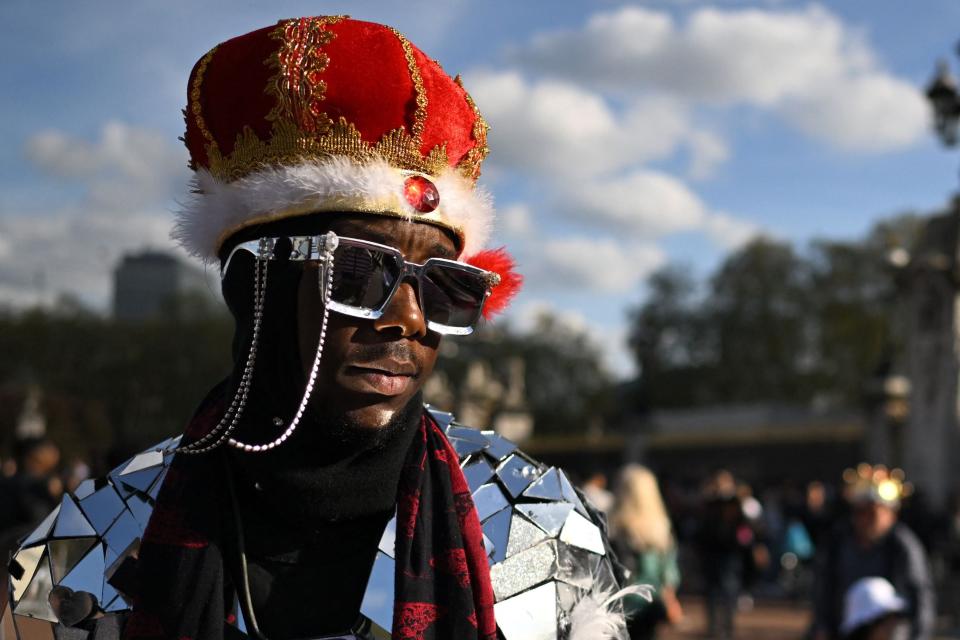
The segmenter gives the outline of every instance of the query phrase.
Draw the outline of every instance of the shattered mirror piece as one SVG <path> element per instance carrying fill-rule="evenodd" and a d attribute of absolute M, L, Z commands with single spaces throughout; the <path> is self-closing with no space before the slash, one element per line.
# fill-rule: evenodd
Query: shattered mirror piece
<path fill-rule="evenodd" d="M 476 461 L 466 465 L 463 469 L 463 472 L 471 491 L 475 491 L 483 484 L 489 480 L 494 474 L 494 470 L 483 457 L 479 457 Z"/>
<path fill-rule="evenodd" d="M 157 497 L 162 486 L 164 480 L 167 474 L 168 468 L 165 468 L 154 483 L 150 488 L 148 492 L 149 497 L 156 501 Z"/>
<path fill-rule="evenodd" d="M 511 524 L 510 523 L 512 510 L 506 507 L 489 518 L 483 523 L 482 528 L 484 535 L 490 540 L 493 545 L 493 550 L 492 557 L 496 563 L 505 559 L 506 555 L 508 538 Z"/>
<path fill-rule="evenodd" d="M 554 577 L 558 571 L 557 558 L 557 544 L 555 540 L 548 540 L 534 547 L 514 555 L 499 563 L 492 566 L 490 570 L 491 580 L 497 601 L 505 599 Z"/>
<path fill-rule="evenodd" d="M 50 535 L 50 531 L 59 513 L 61 507 L 58 504 L 51 513 L 47 515 L 38 527 L 25 539 L 21 545 L 23 547 L 27 547 L 43 540 Z"/>
<path fill-rule="evenodd" d="M 608 591 L 612 593 L 619 590 L 619 585 L 615 577 L 609 560 L 603 559 L 597 566 L 594 571 L 594 584 L 596 589 L 601 590 Z"/>
<path fill-rule="evenodd" d="M 548 534 L 525 518 L 520 515 L 514 515 L 511 521 L 511 527 L 507 547 L 506 554 L 507 558 L 533 546 L 548 538 Z"/>
<path fill-rule="evenodd" d="M 54 582 L 59 583 L 84 556 L 97 541 L 96 537 L 86 537 L 84 538 L 72 538 L 50 541 L 47 545 L 50 560 L 52 575 Z"/>
<path fill-rule="evenodd" d="M 19 635 L 20 640 L 55 640 L 54 625 L 47 621 L 19 615 L 14 616 Z M 16 639 L 16 636 L 11 637 Z"/>
<path fill-rule="evenodd" d="M 499 602 L 494 605 L 495 618 L 505 640 L 557 640 L 557 618 L 556 614 L 557 598 L 557 590 L 556 583 L 551 581 L 527 592 Z"/>
<path fill-rule="evenodd" d="M 492 541 L 484 534 L 482 534 L 482 539 L 483 545 L 489 560 L 491 564 L 493 563 L 492 556 L 495 550 L 495 547 Z"/>
<path fill-rule="evenodd" d="M 516 445 L 493 431 L 482 431 L 481 434 L 487 438 L 488 442 L 487 448 L 484 453 L 499 461 L 505 458 L 516 450 Z"/>
<path fill-rule="evenodd" d="M 573 504 L 575 509 L 581 514 L 589 519 L 589 515 L 579 498 L 576 492 L 565 473 L 559 470 L 559 477 L 564 500 Z"/>
<path fill-rule="evenodd" d="M 161 465 L 128 474 L 119 476 L 122 483 L 128 488 L 146 494 L 157 478 L 164 469 Z"/>
<path fill-rule="evenodd" d="M 511 455 L 502 462 L 498 467 L 496 472 L 501 481 L 510 493 L 511 496 L 515 498 L 521 494 L 536 478 L 537 474 L 537 467 L 519 455 Z"/>
<path fill-rule="evenodd" d="M 448 428 L 446 434 L 450 437 L 465 441 L 477 445 L 481 448 L 485 448 L 489 443 L 488 438 L 481 432 L 472 428 L 454 424 Z"/>
<path fill-rule="evenodd" d="M 486 446 L 486 443 L 478 443 L 463 439 L 450 437 L 448 439 L 451 444 L 460 457 L 476 453 L 483 450 Z"/>
<path fill-rule="evenodd" d="M 559 477 L 559 473 L 556 468 L 552 467 L 535 481 L 524 491 L 523 496 L 529 498 L 557 501 L 565 500 Z"/>
<path fill-rule="evenodd" d="M 595 584 L 597 561 L 602 559 L 602 557 L 585 550 L 562 543 L 558 547 L 558 570 L 556 578 L 568 584 L 585 589 L 589 589 Z"/>
<path fill-rule="evenodd" d="M 585 590 L 560 582 L 557 583 L 558 597 L 558 601 L 560 612 L 571 612 L 586 592 Z"/>
<path fill-rule="evenodd" d="M 119 474 L 121 477 L 163 464 L 163 455 L 160 451 L 152 450 L 137 454 L 123 469 Z"/>
<path fill-rule="evenodd" d="M 394 515 L 387 524 L 381 537 L 378 547 L 380 551 L 381 551 L 391 558 L 395 557 L 396 520 L 396 515 Z"/>
<path fill-rule="evenodd" d="M 509 506 L 509 503 L 498 485 L 494 483 L 490 483 L 482 486 L 473 494 L 473 500 L 478 513 L 479 520 L 482 522 L 488 517 L 501 510 Z"/>
<path fill-rule="evenodd" d="M 394 560 L 378 551 L 369 579 L 360 609 L 361 613 L 387 632 L 391 631 L 394 599 Z"/>
<path fill-rule="evenodd" d="M 530 503 L 520 504 L 515 507 L 534 523 L 552 537 L 558 536 L 574 506 L 563 502 L 557 503 Z"/>
<path fill-rule="evenodd" d="M 74 497 L 79 500 L 87 497 L 96 491 L 95 479 L 86 479 L 80 483 L 73 493 Z"/>
<path fill-rule="evenodd" d="M 64 579 L 60 581 L 59 585 L 73 590 L 86 592 L 94 596 L 98 602 L 102 601 L 104 573 L 105 567 L 104 553 L 102 545 L 98 544 L 70 571 Z"/>
<path fill-rule="evenodd" d="M 96 536 L 97 533 L 74 500 L 69 494 L 65 494 L 61 502 L 60 511 L 53 530 L 53 537 L 75 537 Z"/>
<path fill-rule="evenodd" d="M 112 486 L 108 483 L 93 494 L 81 501 L 80 506 L 98 534 L 102 535 L 119 516 L 124 509 L 124 503 Z"/>
<path fill-rule="evenodd" d="M 53 586 L 53 582 L 51 574 L 47 555 L 44 553 L 28 586 L 24 589 L 19 601 L 14 608 L 14 613 L 23 616 L 28 616 L 54 622 L 58 621 L 48 601 L 48 597 Z"/>
<path fill-rule="evenodd" d="M 127 499 L 127 506 L 142 531 L 146 529 L 148 523 L 154 507 L 146 501 L 147 500 L 138 495 L 134 495 Z"/>
<path fill-rule="evenodd" d="M 38 568 L 45 549 L 43 545 L 22 549 L 15 554 L 14 559 L 24 571 L 18 579 L 11 576 L 11 585 L 13 600 L 15 603 L 19 601 L 33 578 Z"/>
<path fill-rule="evenodd" d="M 105 578 L 102 587 L 102 603 L 101 605 L 104 610 L 108 610 L 111 604 L 113 604 L 114 600 L 119 597 L 119 594 L 113 586 L 109 584 Z"/>
<path fill-rule="evenodd" d="M 575 511 L 571 511 L 566 520 L 560 533 L 560 540 L 569 544 L 591 551 L 600 555 L 605 555 L 605 550 L 601 533 L 598 527 Z"/>
<path fill-rule="evenodd" d="M 104 535 L 104 539 L 108 546 L 118 555 L 122 555 L 132 542 L 139 539 L 141 535 L 141 531 L 139 526 L 136 521 L 128 510 L 124 510 L 114 524 L 108 529 Z"/>
<path fill-rule="evenodd" d="M 441 411 L 428 405 L 426 407 L 432 418 L 436 421 L 440 429 L 445 431 L 453 421 L 453 414 Z"/>

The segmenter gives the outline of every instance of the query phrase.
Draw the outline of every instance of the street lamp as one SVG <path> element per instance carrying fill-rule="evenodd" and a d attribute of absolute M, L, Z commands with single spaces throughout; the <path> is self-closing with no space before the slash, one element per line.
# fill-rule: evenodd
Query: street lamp
<path fill-rule="evenodd" d="M 958 141 L 958 125 L 960 125 L 960 93 L 957 82 L 951 72 L 947 60 L 940 60 L 934 77 L 927 89 L 926 94 L 933 107 L 934 113 L 934 124 L 937 134 L 945 145 L 950 146 L 956 145 Z"/>

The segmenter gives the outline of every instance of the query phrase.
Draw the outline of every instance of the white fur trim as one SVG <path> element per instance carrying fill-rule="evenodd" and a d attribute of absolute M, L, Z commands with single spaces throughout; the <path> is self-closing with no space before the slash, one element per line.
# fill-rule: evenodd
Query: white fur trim
<path fill-rule="evenodd" d="M 354 211 L 396 215 L 412 220 L 423 220 L 451 227 L 464 239 L 463 254 L 470 255 L 482 249 L 489 236 L 495 214 L 490 194 L 451 168 L 436 176 L 426 176 L 435 184 L 440 195 L 439 208 L 427 214 L 420 213 L 407 202 L 403 194 L 403 184 L 407 174 L 381 160 L 359 164 L 347 158 L 334 156 L 328 159 L 304 162 L 295 166 L 267 167 L 232 182 L 221 182 L 205 169 L 196 171 L 191 197 L 178 212 L 172 235 L 187 251 L 209 262 L 215 261 L 221 244 L 228 236 L 249 225 L 284 219 L 317 211 Z"/>
<path fill-rule="evenodd" d="M 652 588 L 648 585 L 634 585 L 613 593 L 602 591 L 598 593 L 588 593 L 575 605 L 570 615 L 571 625 L 568 640 L 619 640 L 627 637 L 625 617 L 618 603 L 625 595 L 636 594 L 652 602 Z"/>

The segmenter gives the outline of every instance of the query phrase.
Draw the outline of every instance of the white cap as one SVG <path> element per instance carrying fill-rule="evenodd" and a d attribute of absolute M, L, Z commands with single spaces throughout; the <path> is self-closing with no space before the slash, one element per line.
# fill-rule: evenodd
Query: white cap
<path fill-rule="evenodd" d="M 855 582 L 848 590 L 845 597 L 845 604 L 843 621 L 840 629 L 842 634 L 848 634 L 861 626 L 872 622 L 888 614 L 903 612 L 907 607 L 906 601 L 897 594 L 892 584 L 883 577 L 866 577 Z"/>

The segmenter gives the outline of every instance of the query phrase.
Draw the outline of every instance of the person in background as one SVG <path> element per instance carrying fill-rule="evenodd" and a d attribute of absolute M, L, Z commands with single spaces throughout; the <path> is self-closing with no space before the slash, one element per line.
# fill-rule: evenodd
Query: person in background
<path fill-rule="evenodd" d="M 653 602 L 647 602 L 638 596 L 630 596 L 626 601 L 630 640 L 653 638 L 658 623 L 676 624 L 682 619 L 683 613 L 676 592 L 680 579 L 677 557 L 677 549 L 670 521 L 661 496 L 656 478 L 650 470 L 640 465 L 628 465 L 621 473 L 610 518 L 611 535 L 622 561 L 631 572 L 631 583 L 651 585 L 655 589 Z"/>
<path fill-rule="evenodd" d="M 721 469 L 714 472 L 704 488 L 704 507 L 697 538 L 706 590 L 708 629 L 708 637 L 730 640 L 734 637 L 734 618 L 743 581 L 745 552 L 754 544 L 753 531 L 744 515 L 736 491 L 734 476 L 729 471 Z"/>
<path fill-rule="evenodd" d="M 897 519 L 902 496 L 910 494 L 910 486 L 904 483 L 903 473 L 897 469 L 889 471 L 884 467 L 861 464 L 856 470 L 848 469 L 844 474 L 846 499 L 851 503 L 851 521 L 840 526 L 818 551 L 814 600 L 814 640 L 829 640 L 843 636 L 841 625 L 845 594 L 857 581 L 867 577 L 881 577 L 889 581 L 906 604 L 903 614 L 909 626 L 907 638 L 911 640 L 927 640 L 931 638 L 935 621 L 935 596 L 926 554 L 916 535 Z"/>
<path fill-rule="evenodd" d="M 603 472 L 598 470 L 591 474 L 583 484 L 582 491 L 590 501 L 598 510 L 609 518 L 610 512 L 614 502 L 614 496 L 607 488 L 608 484 L 607 475 Z"/>
<path fill-rule="evenodd" d="M 909 637 L 909 625 L 904 615 L 908 605 L 906 601 L 898 595 L 889 581 L 880 577 L 867 577 L 859 580 L 853 584 L 847 592 L 845 599 L 844 614 L 841 630 L 844 640 L 901 640 Z"/>

